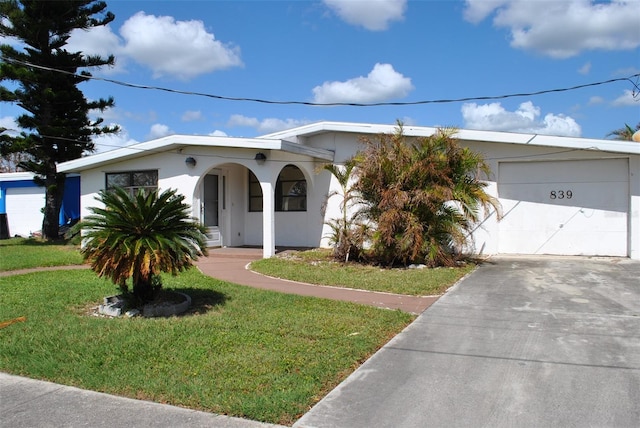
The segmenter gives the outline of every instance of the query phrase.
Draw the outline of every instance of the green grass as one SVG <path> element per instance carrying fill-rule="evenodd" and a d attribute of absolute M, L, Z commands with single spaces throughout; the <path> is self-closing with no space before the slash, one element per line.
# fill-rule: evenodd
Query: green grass
<path fill-rule="evenodd" d="M 39 239 L 12 238 L 5 240 L 0 240 L 0 271 L 4 271 L 46 266 L 78 265 L 83 263 L 82 257 L 79 252 L 76 246 L 53 243 L 49 243 Z"/>
<path fill-rule="evenodd" d="M 165 288 L 186 292 L 193 297 L 194 312 L 185 316 L 160 319 L 108 319 L 89 315 L 89 308 L 98 304 L 103 297 L 116 292 L 115 287 L 88 270 L 36 272 L 0 279 L 0 322 L 24 316 L 26 320 L 0 329 L 0 371 L 103 392 L 273 423 L 291 424 L 375 351 L 405 327 L 414 318 L 409 314 L 342 302 L 288 295 L 253 289 L 216 280 L 192 270 L 177 277 L 165 278 Z"/>
<path fill-rule="evenodd" d="M 329 257 L 330 253 L 323 250 L 311 250 L 252 262 L 251 269 L 257 272 L 270 276 L 314 284 L 327 285 L 418 296 L 442 294 L 448 288 L 475 268 L 474 264 L 470 263 L 460 267 L 451 268 L 417 269 L 384 269 L 374 266 L 351 263 L 345 264 L 331 261 Z"/>

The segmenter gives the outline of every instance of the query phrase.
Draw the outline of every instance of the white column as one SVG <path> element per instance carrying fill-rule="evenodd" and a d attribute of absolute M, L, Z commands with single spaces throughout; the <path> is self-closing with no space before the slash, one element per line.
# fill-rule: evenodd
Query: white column
<path fill-rule="evenodd" d="M 640 260 L 640 156 L 630 156 L 629 161 L 630 183 L 629 193 L 630 195 L 630 203 L 628 227 L 628 254 L 631 259 Z"/>
<path fill-rule="evenodd" d="M 261 185 L 263 194 L 263 258 L 269 258 L 275 255 L 275 202 L 274 187 L 273 183 L 261 181 Z"/>

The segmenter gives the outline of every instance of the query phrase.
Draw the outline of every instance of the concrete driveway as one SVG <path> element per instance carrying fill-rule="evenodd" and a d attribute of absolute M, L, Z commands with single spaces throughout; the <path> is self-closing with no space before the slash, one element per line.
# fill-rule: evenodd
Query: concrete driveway
<path fill-rule="evenodd" d="M 640 263 L 626 259 L 534 257 L 501 257 L 491 259 L 457 285 L 427 310 L 410 326 L 382 349 L 296 423 L 299 427 L 640 427 Z"/>

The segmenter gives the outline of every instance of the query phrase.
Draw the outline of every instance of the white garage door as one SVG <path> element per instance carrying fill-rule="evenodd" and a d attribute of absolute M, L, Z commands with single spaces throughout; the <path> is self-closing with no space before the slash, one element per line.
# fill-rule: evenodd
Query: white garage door
<path fill-rule="evenodd" d="M 498 223 L 499 235 L 498 252 L 509 254 L 599 255 L 610 256 L 627 256 L 627 237 L 629 202 L 629 167 L 627 159 L 515 162 L 499 163 L 498 194 L 502 203 L 504 218 Z"/>
<path fill-rule="evenodd" d="M 39 231 L 42 227 L 43 215 L 41 211 L 44 206 L 45 201 L 43 188 L 35 187 L 26 187 L 22 188 L 10 188 L 6 189 L 6 211 L 10 236 L 18 235 L 27 237 L 32 232 Z"/>

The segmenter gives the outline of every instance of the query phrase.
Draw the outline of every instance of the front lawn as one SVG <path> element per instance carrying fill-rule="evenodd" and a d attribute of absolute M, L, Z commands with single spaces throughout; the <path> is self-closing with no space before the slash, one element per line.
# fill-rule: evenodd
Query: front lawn
<path fill-rule="evenodd" d="M 410 314 L 353 304 L 263 291 L 219 281 L 203 275 L 194 269 L 176 277 L 165 277 L 165 287 L 188 293 L 193 297 L 194 311 L 185 316 L 162 319 L 108 319 L 90 315 L 90 308 L 98 304 L 103 297 L 115 293 L 115 287 L 87 270 L 43 272 L 0 278 L 0 322 L 25 317 L 26 321 L 12 324 L 0 329 L 0 371 L 108 393 L 274 423 L 291 424 L 366 359 L 413 320 Z M 10 249 L 2 246 L 3 255 Z"/>
<path fill-rule="evenodd" d="M 353 263 L 339 263 L 331 260 L 329 250 L 310 250 L 301 252 L 294 252 L 267 259 L 262 259 L 251 263 L 251 269 L 266 275 L 286 279 L 314 284 L 351 288 L 416 296 L 437 295 L 444 293 L 448 288 L 474 269 L 476 264 L 468 263 L 460 267 L 450 268 L 443 267 L 431 269 L 405 269 L 401 268 L 387 269 L 376 266 Z"/>
<path fill-rule="evenodd" d="M 49 243 L 42 240 L 31 238 L 10 238 L 12 239 L 0 240 L 0 271 L 5 271 L 22 269 L 35 267 L 50 266 L 79 265 L 83 263 L 82 257 L 78 250 L 77 246 L 54 243 Z"/>

